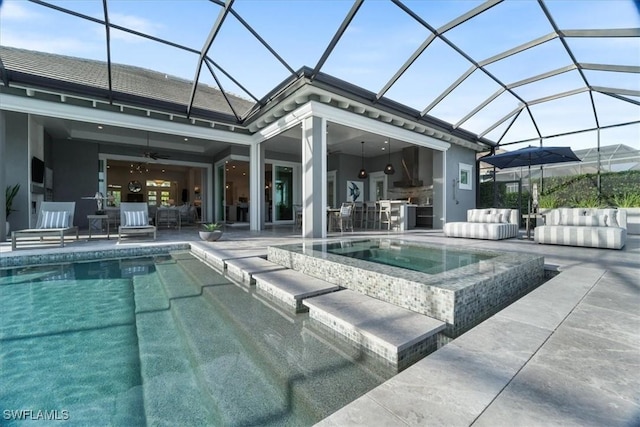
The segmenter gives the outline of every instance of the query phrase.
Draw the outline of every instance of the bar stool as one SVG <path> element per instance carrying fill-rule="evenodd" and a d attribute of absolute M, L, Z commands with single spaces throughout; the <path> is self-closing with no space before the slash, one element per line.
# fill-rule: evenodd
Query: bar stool
<path fill-rule="evenodd" d="M 354 227 L 356 226 L 361 229 L 365 229 L 365 208 L 363 202 L 353 202 L 353 219 Z"/>
<path fill-rule="evenodd" d="M 382 200 L 379 202 L 380 206 L 380 210 L 379 219 L 381 228 L 386 224 L 388 230 L 399 227 L 399 223 L 400 216 L 399 207 L 394 208 L 392 203 L 388 200 Z"/>
<path fill-rule="evenodd" d="M 366 201 L 364 204 L 364 210 L 363 214 L 364 218 L 364 228 L 367 229 L 370 227 L 371 229 L 375 229 L 379 228 L 379 215 L 378 206 L 377 202 L 373 201 Z"/>

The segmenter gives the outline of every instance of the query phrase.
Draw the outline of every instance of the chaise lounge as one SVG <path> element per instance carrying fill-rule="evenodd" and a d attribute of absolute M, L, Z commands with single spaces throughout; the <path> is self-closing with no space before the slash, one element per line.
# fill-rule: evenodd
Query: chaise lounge
<path fill-rule="evenodd" d="M 118 242 L 120 242 L 123 236 L 134 235 L 141 235 L 152 234 L 155 241 L 156 237 L 156 226 L 150 225 L 148 205 L 145 203 L 135 203 L 123 202 L 120 206 L 120 225 L 118 228 Z"/>
<path fill-rule="evenodd" d="M 446 223 L 443 230 L 446 237 L 470 238 L 496 240 L 518 237 L 519 225 L 519 211 L 516 209 L 505 209 L 492 208 L 488 209 L 469 209 L 467 212 L 467 222 L 454 222 Z"/>
<path fill-rule="evenodd" d="M 41 202 L 37 220 L 35 228 L 15 231 L 12 232 L 12 250 L 17 250 L 18 238 L 39 238 L 40 243 L 44 241 L 44 237 L 55 237 L 59 238 L 60 247 L 64 247 L 64 236 L 75 231 L 76 237 L 76 241 L 79 237 L 79 232 L 78 227 L 73 225 L 74 221 L 75 202 Z"/>

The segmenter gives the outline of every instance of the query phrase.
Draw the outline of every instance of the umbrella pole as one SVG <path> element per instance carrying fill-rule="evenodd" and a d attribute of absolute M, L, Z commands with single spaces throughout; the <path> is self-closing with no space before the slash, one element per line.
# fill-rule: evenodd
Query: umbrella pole
<path fill-rule="evenodd" d="M 530 238 L 530 234 L 531 210 L 531 204 L 532 206 L 531 198 L 532 194 L 531 181 L 531 166 L 529 162 L 528 169 L 528 182 L 529 188 L 528 205 L 528 209 L 526 218 L 526 230 L 527 240 L 531 239 Z"/>

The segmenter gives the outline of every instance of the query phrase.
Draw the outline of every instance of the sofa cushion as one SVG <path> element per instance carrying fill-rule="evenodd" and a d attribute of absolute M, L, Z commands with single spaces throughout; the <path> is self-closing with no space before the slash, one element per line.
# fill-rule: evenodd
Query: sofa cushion
<path fill-rule="evenodd" d="M 486 215 L 490 214 L 490 209 L 471 209 L 467 211 L 467 221 L 476 223 L 479 222 L 485 222 L 480 220 Z"/>
<path fill-rule="evenodd" d="M 536 227 L 534 231 L 534 239 L 536 243 L 599 248 L 614 249 L 620 249 L 625 246 L 626 240 L 626 229 L 618 227 L 599 227 L 577 226 L 547 226 Z"/>
<path fill-rule="evenodd" d="M 596 215 L 581 215 L 579 216 L 561 216 L 559 225 L 574 226 L 607 226 L 604 220 L 601 224 L 600 218 Z"/>
<path fill-rule="evenodd" d="M 445 236 L 449 237 L 472 238 L 498 240 L 517 237 L 518 233 L 518 225 L 509 223 L 483 223 L 461 222 L 454 222 L 452 223 L 446 223 L 443 229 Z"/>

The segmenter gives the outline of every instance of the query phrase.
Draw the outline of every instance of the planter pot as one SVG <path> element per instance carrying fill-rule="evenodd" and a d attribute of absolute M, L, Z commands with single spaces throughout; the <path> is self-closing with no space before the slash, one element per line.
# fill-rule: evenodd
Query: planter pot
<path fill-rule="evenodd" d="M 217 241 L 222 235 L 222 231 L 220 230 L 216 230 L 214 231 L 199 231 L 199 235 L 202 240 L 207 241 Z"/>

